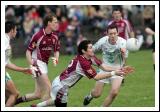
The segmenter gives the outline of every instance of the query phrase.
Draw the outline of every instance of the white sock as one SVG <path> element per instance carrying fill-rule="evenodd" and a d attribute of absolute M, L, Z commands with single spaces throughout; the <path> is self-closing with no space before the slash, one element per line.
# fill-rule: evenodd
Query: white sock
<path fill-rule="evenodd" d="M 46 101 L 44 101 L 42 102 L 37 104 L 37 107 L 43 107 L 50 106 L 54 106 L 54 100 L 50 99 Z"/>
<path fill-rule="evenodd" d="M 43 101 L 43 102 L 37 104 L 37 107 L 43 107 L 48 106 L 47 103 L 47 101 Z"/>
<path fill-rule="evenodd" d="M 90 94 L 87 96 L 91 99 L 94 97 L 91 95 L 91 91 Z"/>

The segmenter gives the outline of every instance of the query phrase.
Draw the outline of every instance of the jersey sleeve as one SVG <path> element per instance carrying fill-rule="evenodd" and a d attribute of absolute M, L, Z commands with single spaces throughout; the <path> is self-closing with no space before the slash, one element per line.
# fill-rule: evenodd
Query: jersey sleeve
<path fill-rule="evenodd" d="M 90 63 L 87 61 L 81 59 L 80 62 L 80 64 L 85 75 L 86 76 L 90 79 L 95 77 L 97 73 L 96 72 L 94 68 L 92 68 L 91 63 L 92 65 L 91 61 Z"/>
<path fill-rule="evenodd" d="M 93 64 L 93 65 L 98 66 L 100 66 L 102 63 L 102 61 L 95 56 L 94 55 L 91 59 L 91 60 Z"/>
<path fill-rule="evenodd" d="M 120 47 L 124 52 L 125 50 L 124 55 L 126 59 L 128 56 L 128 52 L 126 48 L 126 40 L 122 40 L 120 44 Z"/>
<path fill-rule="evenodd" d="M 102 43 L 103 45 L 104 39 L 102 38 L 98 40 L 93 46 L 93 50 L 96 51 L 101 49 L 102 47 Z"/>
<path fill-rule="evenodd" d="M 120 44 L 120 48 L 125 48 L 126 50 L 126 40 L 122 40 Z"/>
<path fill-rule="evenodd" d="M 126 26 L 127 31 L 128 33 L 133 32 L 133 28 L 131 24 L 128 20 L 125 20 Z"/>
<path fill-rule="evenodd" d="M 36 47 L 37 42 L 38 38 L 36 35 L 33 35 L 27 49 L 30 51 L 33 51 Z"/>

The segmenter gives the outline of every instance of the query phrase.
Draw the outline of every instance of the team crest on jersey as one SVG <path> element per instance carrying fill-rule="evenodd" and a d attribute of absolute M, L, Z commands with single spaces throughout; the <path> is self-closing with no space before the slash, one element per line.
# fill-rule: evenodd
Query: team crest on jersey
<path fill-rule="evenodd" d="M 46 41 L 43 41 L 43 44 L 46 44 Z"/>
<path fill-rule="evenodd" d="M 90 74 L 93 74 L 93 70 L 91 69 L 90 69 L 86 71 Z"/>
<path fill-rule="evenodd" d="M 55 39 L 52 39 L 53 43 L 55 43 Z"/>
<path fill-rule="evenodd" d="M 126 25 L 123 23 L 121 23 L 121 26 L 124 27 Z"/>

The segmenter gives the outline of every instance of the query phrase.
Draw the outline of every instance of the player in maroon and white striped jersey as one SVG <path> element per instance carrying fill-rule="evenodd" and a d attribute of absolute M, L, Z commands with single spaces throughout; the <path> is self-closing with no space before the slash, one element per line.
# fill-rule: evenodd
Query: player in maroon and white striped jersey
<path fill-rule="evenodd" d="M 118 9 L 113 9 L 112 14 L 113 18 L 109 23 L 108 25 L 115 24 L 117 25 L 119 34 L 117 35 L 125 39 L 126 40 L 129 38 L 134 38 L 135 37 L 132 26 L 131 26 L 130 22 L 126 19 L 125 20 L 122 16 L 121 10 L 117 8 Z"/>
<path fill-rule="evenodd" d="M 89 40 L 85 40 L 81 42 L 78 47 L 78 52 L 79 54 L 73 59 L 72 60 L 66 69 L 58 76 L 53 80 L 52 85 L 51 97 L 50 99 L 40 103 L 36 105 L 31 105 L 34 106 L 45 106 L 54 105 L 58 107 L 66 107 L 67 105 L 67 100 L 69 88 L 70 88 L 76 84 L 83 76 L 86 77 L 90 78 L 88 79 L 93 79 L 98 80 L 108 78 L 115 75 L 119 75 L 119 76 L 128 74 L 130 72 L 126 73 L 123 68 L 119 70 L 116 68 L 110 67 L 104 64 L 102 64 L 101 60 L 97 59 L 95 55 L 94 54 L 91 42 Z M 109 73 L 99 73 L 97 74 L 95 70 L 92 66 L 93 65 L 100 67 L 102 69 L 107 71 L 108 70 L 111 72 Z M 114 70 L 116 71 L 111 71 Z"/>
<path fill-rule="evenodd" d="M 58 27 L 58 21 L 56 16 L 54 15 L 47 15 L 44 19 L 44 28 L 34 34 L 30 42 L 26 52 L 27 62 L 28 60 L 30 67 L 31 65 L 33 77 L 35 78 L 35 90 L 34 92 L 21 97 L 17 100 L 17 103 L 39 99 L 46 100 L 49 98 L 50 98 L 51 84 L 47 74 L 48 74 L 48 70 L 47 66 L 51 53 L 52 49 L 54 52 L 54 57 L 52 57 L 53 61 L 53 63 L 55 66 L 58 62 L 60 46 L 60 42 L 56 33 L 53 32 L 56 31 Z"/>
<path fill-rule="evenodd" d="M 115 8 L 114 10 L 113 8 L 112 14 L 113 18 L 108 24 L 108 26 L 112 24 L 116 24 L 118 28 L 118 36 L 119 36 L 125 39 L 126 40 L 130 38 L 137 38 L 138 41 L 136 45 L 137 45 L 139 49 L 142 45 L 144 40 L 143 41 L 143 36 L 135 36 L 135 34 L 132 26 L 128 20 L 123 18 L 122 15 L 122 10 L 119 8 Z"/>

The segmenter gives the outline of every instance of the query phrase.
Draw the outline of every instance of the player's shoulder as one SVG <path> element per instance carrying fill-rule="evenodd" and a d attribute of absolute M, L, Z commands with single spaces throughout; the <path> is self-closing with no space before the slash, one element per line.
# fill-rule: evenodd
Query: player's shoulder
<path fill-rule="evenodd" d="M 120 43 L 126 43 L 126 40 L 123 38 L 119 36 L 118 35 L 118 39 Z"/>
<path fill-rule="evenodd" d="M 119 36 L 118 35 L 118 39 L 122 41 L 126 41 L 127 40 L 123 38 Z"/>
<path fill-rule="evenodd" d="M 106 41 L 109 37 L 107 36 L 103 36 L 105 37 L 101 37 L 98 41 L 102 43 L 105 43 Z"/>
<path fill-rule="evenodd" d="M 112 18 L 110 21 L 109 19 L 108 25 L 110 25 L 115 22 Z"/>
<path fill-rule="evenodd" d="M 86 59 L 83 55 L 79 55 L 78 54 L 77 59 L 81 64 L 82 65 L 90 65 L 92 63 L 90 61 Z"/>
<path fill-rule="evenodd" d="M 58 40 L 58 38 L 59 32 L 57 32 L 53 31 L 52 33 L 52 37 Z"/>
<path fill-rule="evenodd" d="M 129 23 L 130 23 L 128 19 L 123 18 L 122 21 L 123 22 L 128 24 Z"/>
<path fill-rule="evenodd" d="M 44 29 L 40 29 L 38 32 L 34 33 L 33 37 L 35 38 L 39 38 L 43 36 L 44 34 L 45 36 L 45 32 Z"/>

